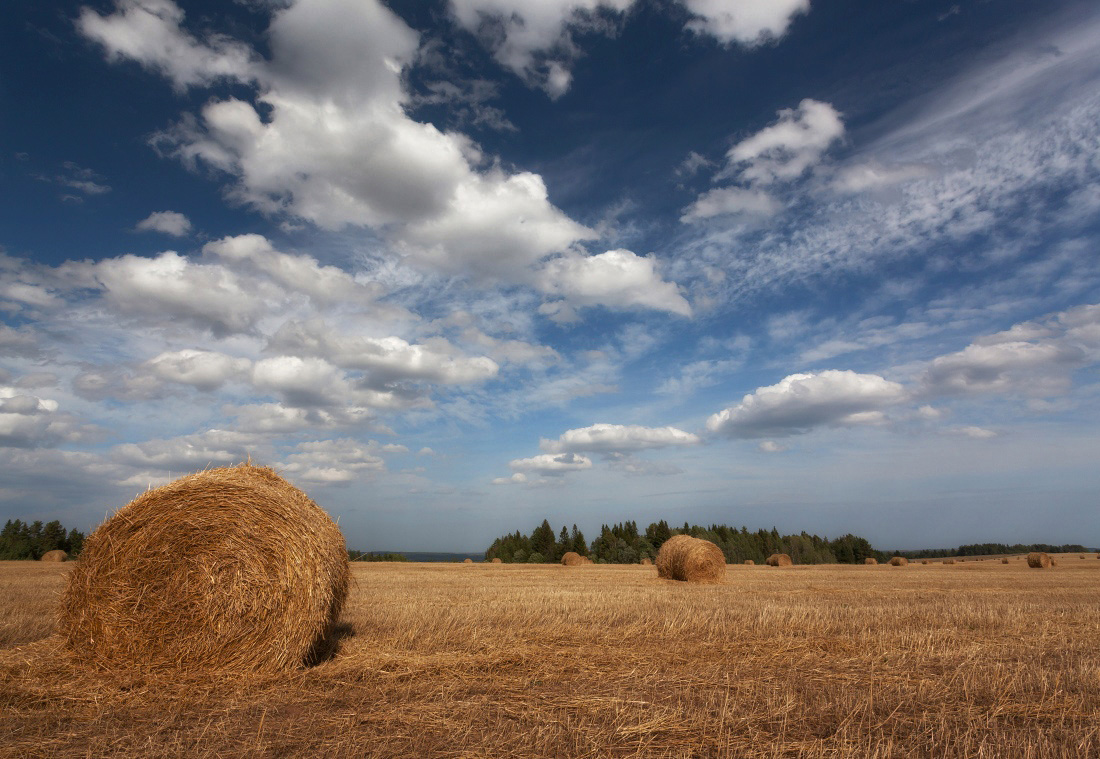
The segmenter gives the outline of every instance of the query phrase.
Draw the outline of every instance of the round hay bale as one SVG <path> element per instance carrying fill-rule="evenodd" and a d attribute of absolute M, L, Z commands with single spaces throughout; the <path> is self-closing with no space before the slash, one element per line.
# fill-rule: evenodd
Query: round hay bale
<path fill-rule="evenodd" d="M 577 566 L 584 563 L 583 558 L 577 552 L 569 551 L 562 555 L 561 564 L 565 566 Z"/>
<path fill-rule="evenodd" d="M 952 565 L 956 563 L 954 559 L 944 559 L 942 563 L 946 565 Z"/>
<path fill-rule="evenodd" d="M 307 495 L 277 475 L 272 469 L 247 464 L 198 472 L 143 493 L 108 519 L 88 538 L 63 596 L 59 628 L 69 650 L 79 659 L 103 668 L 140 667 L 186 670 L 278 671 L 298 668 L 320 654 L 334 628 L 348 589 L 349 567 L 344 537 L 334 522 Z"/>
<path fill-rule="evenodd" d="M 744 565 L 755 566 L 755 561 L 751 559 L 747 559 L 743 561 Z"/>
<path fill-rule="evenodd" d="M 1010 560 L 1006 557 L 1001 559 L 1001 563 L 1004 564 L 1009 564 L 1010 562 Z"/>
<path fill-rule="evenodd" d="M 775 553 L 768 557 L 765 563 L 769 566 L 779 567 L 784 566 L 792 566 L 793 562 L 788 554 Z"/>
<path fill-rule="evenodd" d="M 1049 555 L 1044 552 L 1031 552 L 1026 557 L 1029 568 L 1049 568 L 1053 563 Z"/>
<path fill-rule="evenodd" d="M 646 566 L 651 566 L 653 563 L 651 559 L 647 557 L 646 557 L 641 560 L 640 564 Z"/>
<path fill-rule="evenodd" d="M 40 561 L 51 562 L 63 562 L 67 560 L 68 554 L 63 550 L 59 549 L 55 549 L 45 553 L 40 557 Z"/>
<path fill-rule="evenodd" d="M 720 583 L 725 575 L 725 558 L 720 548 L 712 542 L 687 535 L 681 534 L 670 538 L 661 545 L 656 561 L 659 577 L 682 581 L 702 583 Z"/>
<path fill-rule="evenodd" d="M 864 565 L 876 565 L 879 563 L 876 558 L 872 557 L 867 557 L 864 561 Z"/>
<path fill-rule="evenodd" d="M 893 556 L 889 561 L 889 565 L 901 567 L 908 566 L 908 559 L 904 557 L 900 556 Z"/>
<path fill-rule="evenodd" d="M 927 565 L 931 562 L 927 559 L 925 559 L 921 561 L 922 566 L 923 565 Z"/>
<path fill-rule="evenodd" d="M 496 557 L 491 560 L 492 565 L 493 564 L 501 564 L 503 563 L 501 558 L 497 557 Z"/>
<path fill-rule="evenodd" d="M 463 561 L 464 564 L 472 564 L 474 563 L 472 559 L 470 558 L 465 558 Z"/>

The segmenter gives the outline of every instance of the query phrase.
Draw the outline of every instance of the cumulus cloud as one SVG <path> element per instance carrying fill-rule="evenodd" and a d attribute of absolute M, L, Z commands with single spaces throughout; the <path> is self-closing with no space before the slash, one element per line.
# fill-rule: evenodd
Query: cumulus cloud
<path fill-rule="evenodd" d="M 137 223 L 135 231 L 153 231 L 176 237 L 183 237 L 190 234 L 192 226 L 190 220 L 182 213 L 171 211 L 152 212 L 149 216 Z"/>
<path fill-rule="evenodd" d="M 736 43 L 744 45 L 759 44 L 782 37 L 796 15 L 810 11 L 810 0 L 680 0 L 693 16 L 687 27 L 698 33 L 710 35 L 725 44 Z"/>
<path fill-rule="evenodd" d="M 112 447 L 111 458 L 117 463 L 128 466 L 156 472 L 160 475 L 167 471 L 183 473 L 220 465 L 230 465 L 244 461 L 261 446 L 261 442 L 253 436 L 237 431 L 218 429 L 211 429 L 204 432 L 167 439 L 151 439 L 136 443 L 125 443 Z"/>
<path fill-rule="evenodd" d="M 770 194 L 762 190 L 733 187 L 725 187 L 712 189 L 699 196 L 695 202 L 684 211 L 680 218 L 681 222 L 688 223 L 718 216 L 740 214 L 764 217 L 773 215 L 782 210 L 782 204 Z"/>
<path fill-rule="evenodd" d="M 653 256 L 641 257 L 628 250 L 618 249 L 592 256 L 564 256 L 549 261 L 540 274 L 539 287 L 545 294 L 562 296 L 572 304 L 584 306 L 601 305 L 617 308 L 648 308 L 686 316 L 692 316 L 691 306 L 681 294 L 677 285 L 662 279 L 657 271 L 657 262 Z"/>
<path fill-rule="evenodd" d="M 374 228 L 409 260 L 454 274 L 510 281 L 530 279 L 527 268 L 545 256 L 563 251 L 595 234 L 550 204 L 542 178 L 529 172 L 509 173 L 495 166 L 482 169 L 484 157 L 468 139 L 410 119 L 405 109 L 409 99 L 402 85 L 401 70 L 417 53 L 419 36 L 383 5 L 373 0 L 302 0 L 275 12 L 268 31 L 271 53 L 269 61 L 228 40 L 197 40 L 181 28 L 182 12 L 169 0 L 128 1 L 106 18 L 87 10 L 80 29 L 105 47 L 110 57 L 133 59 L 170 77 L 178 86 L 203 86 L 222 76 L 258 85 L 254 103 L 235 97 L 208 101 L 198 116 L 188 114 L 153 140 L 157 149 L 192 166 L 202 163 L 234 181 L 231 196 L 263 212 L 300 218 L 332 230 L 350 226 Z M 150 27 L 153 40 L 164 39 L 153 52 L 130 41 Z"/>
<path fill-rule="evenodd" d="M 281 467 L 292 479 L 325 484 L 345 484 L 361 478 L 365 474 L 372 474 L 386 470 L 384 459 L 378 455 L 379 445 L 374 441 L 364 444 L 352 439 L 331 440 L 304 442 L 297 445 L 294 453 L 287 456 L 285 462 Z"/>
<path fill-rule="evenodd" d="M 461 26 L 477 35 L 489 48 L 498 62 L 519 76 L 530 85 L 542 88 L 554 99 L 567 92 L 571 83 L 570 66 L 579 53 L 572 36 L 572 31 L 590 31 L 601 29 L 601 17 L 624 12 L 633 4 L 633 0 L 450 0 L 451 13 Z"/>
<path fill-rule="evenodd" d="M 1070 384 L 1069 370 L 1080 365 L 1084 357 L 1082 351 L 1074 346 L 1046 343 L 1014 342 L 991 345 L 969 345 L 961 351 L 935 358 L 921 379 L 925 391 L 934 395 L 942 395 L 1016 392 L 1039 396 L 1064 393 Z"/>
<path fill-rule="evenodd" d="M 180 28 L 185 14 L 172 0 L 116 0 L 116 11 L 108 16 L 102 16 L 90 8 L 82 8 L 76 27 L 88 38 L 102 45 L 112 59 L 129 58 L 163 74 L 180 90 L 191 85 L 208 84 L 219 79 L 250 80 L 256 77 L 255 57 L 248 47 L 221 35 L 210 35 L 201 41 Z"/>
<path fill-rule="evenodd" d="M 190 349 L 183 350 L 163 352 L 145 363 L 145 368 L 154 375 L 163 380 L 192 386 L 203 391 L 213 391 L 229 381 L 246 378 L 252 363 L 247 359 L 237 358 L 213 351 Z"/>
<path fill-rule="evenodd" d="M 671 426 L 655 428 L 636 425 L 623 425 L 600 423 L 586 427 L 568 430 L 556 440 L 543 439 L 540 443 L 542 450 L 552 453 L 585 452 L 605 453 L 612 452 L 619 453 L 659 448 L 698 445 L 702 440 L 696 435 Z"/>
<path fill-rule="evenodd" d="M 741 179 L 752 183 L 767 184 L 795 179 L 819 162 L 826 149 L 843 136 L 845 130 L 841 116 L 830 104 L 807 98 L 802 100 L 797 108 L 780 110 L 778 121 L 736 144 L 727 153 L 727 175 L 736 175 Z"/>
<path fill-rule="evenodd" d="M 739 438 L 780 437 L 804 433 L 816 427 L 880 423 L 885 418 L 881 410 L 905 402 L 910 395 L 901 385 L 874 374 L 862 374 L 847 370 L 826 370 L 821 372 L 790 375 L 775 385 L 762 387 L 744 397 L 740 403 L 713 415 L 707 420 L 707 429 L 713 433 Z"/>
<path fill-rule="evenodd" d="M 376 338 L 359 335 L 350 336 L 337 333 L 321 320 L 312 320 L 304 323 L 286 322 L 272 338 L 268 346 L 270 350 L 291 352 L 297 355 L 321 357 L 339 367 L 368 371 L 375 385 L 401 381 L 427 381 L 442 384 L 464 384 L 481 382 L 496 376 L 499 370 L 498 364 L 486 356 L 463 356 L 460 351 L 441 338 L 432 339 L 427 344 L 412 344 L 396 336 Z"/>
<path fill-rule="evenodd" d="M 516 459 L 509 462 L 509 466 L 518 473 L 525 473 L 532 472 L 537 474 L 550 476 L 563 474 L 567 472 L 584 470 L 592 467 L 591 459 L 575 453 L 547 453 L 528 458 Z"/>

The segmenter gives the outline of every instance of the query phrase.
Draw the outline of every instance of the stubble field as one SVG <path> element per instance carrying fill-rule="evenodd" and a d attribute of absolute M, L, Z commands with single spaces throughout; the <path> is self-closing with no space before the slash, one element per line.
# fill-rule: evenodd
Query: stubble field
<path fill-rule="evenodd" d="M 853 757 L 1100 757 L 1100 560 L 1061 557 L 1053 570 L 1029 570 L 1023 561 L 890 566 L 767 567 L 729 566 L 724 584 L 699 586 L 660 580 L 651 566 L 356 564 L 337 654 L 315 667 L 282 676 L 220 677 L 91 672 L 68 658 L 56 643 L 53 614 L 69 566 L 0 561 L 0 757 Z"/>

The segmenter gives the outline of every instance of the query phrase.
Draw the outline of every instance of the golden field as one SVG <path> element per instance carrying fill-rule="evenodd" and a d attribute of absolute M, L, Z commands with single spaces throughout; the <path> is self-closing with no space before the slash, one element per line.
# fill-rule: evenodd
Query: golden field
<path fill-rule="evenodd" d="M 284 676 L 174 676 L 90 671 L 58 649 L 53 616 L 69 565 L 0 561 L 0 757 L 859 757 L 1100 757 L 1100 560 L 1059 555 L 1057 568 L 1031 571 L 1020 559 L 908 566 L 729 567 L 720 585 L 693 585 L 658 579 L 652 566 L 355 564 L 338 653 L 317 666 Z"/>

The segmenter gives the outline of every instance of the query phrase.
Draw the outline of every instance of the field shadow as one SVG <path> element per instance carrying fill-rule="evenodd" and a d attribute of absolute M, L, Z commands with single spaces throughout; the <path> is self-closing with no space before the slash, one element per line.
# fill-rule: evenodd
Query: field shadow
<path fill-rule="evenodd" d="M 354 626 L 346 622 L 339 622 L 330 628 L 328 633 L 316 640 L 305 658 L 304 663 L 307 668 L 318 666 L 334 658 L 339 653 L 343 639 L 354 637 L 356 633 Z"/>

